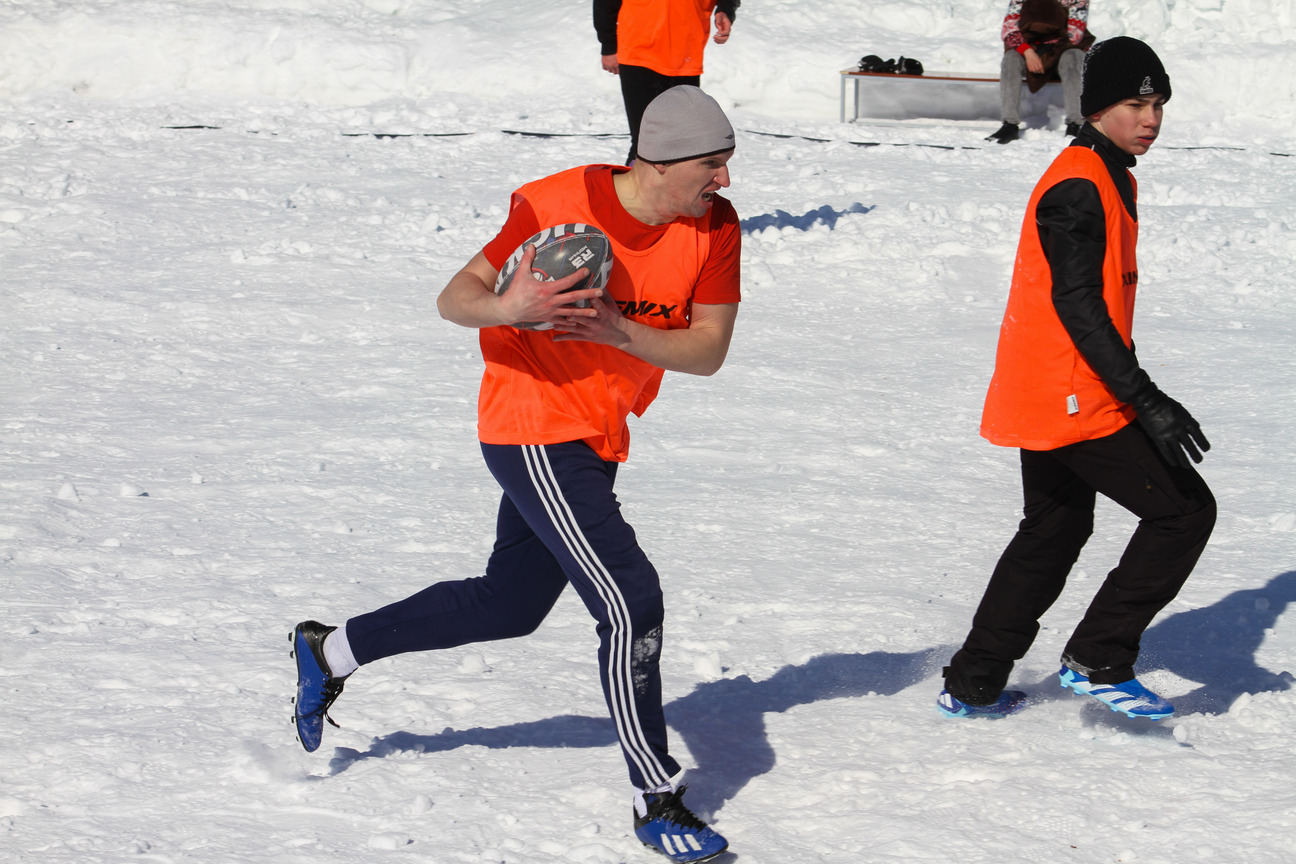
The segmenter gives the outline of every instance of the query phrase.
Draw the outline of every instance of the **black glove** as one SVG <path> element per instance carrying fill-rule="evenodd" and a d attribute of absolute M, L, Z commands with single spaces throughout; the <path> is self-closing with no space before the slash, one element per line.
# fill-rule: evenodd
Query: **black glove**
<path fill-rule="evenodd" d="M 1201 451 L 1209 451 L 1210 445 L 1197 422 L 1182 405 L 1152 386 L 1147 393 L 1138 395 L 1132 403 L 1139 422 L 1155 443 L 1162 456 L 1172 465 L 1191 467 L 1185 453 L 1198 463 L 1202 461 Z"/>

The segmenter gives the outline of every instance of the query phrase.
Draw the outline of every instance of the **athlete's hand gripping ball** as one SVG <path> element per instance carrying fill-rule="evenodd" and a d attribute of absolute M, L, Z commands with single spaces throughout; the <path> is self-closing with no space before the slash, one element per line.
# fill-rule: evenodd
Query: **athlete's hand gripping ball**
<path fill-rule="evenodd" d="M 592 298 L 597 297 L 606 285 L 613 261 L 611 244 L 605 234 L 596 227 L 582 224 L 564 224 L 544 229 L 522 244 L 514 251 L 499 273 L 494 290 L 500 296 L 513 289 L 518 300 L 533 301 L 519 304 L 525 319 L 511 325 L 520 329 L 549 330 L 570 314 L 572 309 L 588 309 Z M 534 280 L 546 283 L 569 282 L 556 290 L 536 291 L 518 280 L 525 279 L 528 268 Z M 573 292 L 577 295 L 571 298 L 560 297 Z"/>

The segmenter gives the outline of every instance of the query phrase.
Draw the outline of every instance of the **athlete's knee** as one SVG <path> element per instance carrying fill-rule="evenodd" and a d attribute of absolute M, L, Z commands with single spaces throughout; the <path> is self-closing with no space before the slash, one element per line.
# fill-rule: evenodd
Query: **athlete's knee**
<path fill-rule="evenodd" d="M 1209 490 L 1205 490 L 1204 500 L 1199 508 L 1185 517 L 1188 530 L 1204 539 L 1209 537 L 1212 532 L 1217 520 L 1217 506 L 1214 497 L 1210 494 Z"/>
<path fill-rule="evenodd" d="M 605 559 L 615 585 L 616 591 L 625 607 L 636 632 L 644 631 L 660 623 L 664 616 L 663 594 L 659 576 L 655 568 L 642 552 L 636 550 L 636 554 L 623 557 Z"/>
<path fill-rule="evenodd" d="M 510 616 L 501 620 L 497 638 L 503 639 L 524 637 L 533 633 L 537 630 L 544 619 L 543 615 L 524 614 Z"/>
<path fill-rule="evenodd" d="M 645 632 L 654 628 L 660 627 L 664 619 L 664 603 L 662 591 L 658 589 L 626 597 L 631 622 L 635 632 Z"/>
<path fill-rule="evenodd" d="M 494 584 L 488 579 L 481 580 L 477 587 L 477 600 L 481 608 L 488 610 L 496 625 L 496 638 L 514 638 L 529 635 L 537 630 L 549 614 L 561 593 L 564 583 L 548 584 L 537 578 L 535 584 L 527 586 Z"/>
<path fill-rule="evenodd" d="M 1179 491 L 1181 511 L 1168 519 L 1168 524 L 1177 532 L 1196 538 L 1207 539 L 1212 532 L 1217 519 L 1217 507 L 1216 500 L 1205 482 L 1198 479 L 1196 483 L 1184 485 Z"/>
<path fill-rule="evenodd" d="M 1094 515 L 1091 511 L 1079 515 L 1070 522 L 1063 538 L 1064 542 L 1069 541 L 1075 550 L 1077 555 L 1094 533 Z"/>
<path fill-rule="evenodd" d="M 1207 495 L 1192 509 L 1145 521 L 1144 525 L 1157 532 L 1171 546 L 1165 547 L 1187 553 L 1200 554 L 1212 534 L 1217 518 L 1217 508 L 1213 497 Z"/>

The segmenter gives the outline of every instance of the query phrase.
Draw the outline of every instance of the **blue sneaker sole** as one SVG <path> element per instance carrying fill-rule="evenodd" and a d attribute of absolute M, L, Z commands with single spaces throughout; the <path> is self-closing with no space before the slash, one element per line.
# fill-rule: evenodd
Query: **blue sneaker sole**
<path fill-rule="evenodd" d="M 1025 707 L 1027 700 L 1026 694 L 1020 691 L 1005 691 L 997 702 L 984 706 L 970 706 L 957 700 L 952 700 L 960 706 L 957 710 L 953 710 L 942 703 L 946 692 L 942 690 L 942 698 L 937 701 L 937 710 L 943 717 L 951 719 L 970 718 L 1001 719 L 1019 712 Z"/>
<path fill-rule="evenodd" d="M 679 858 L 674 854 L 665 852 L 660 846 L 640 840 L 645 848 L 653 851 L 673 861 L 681 862 L 681 864 L 703 864 L 714 859 L 728 851 L 728 844 L 723 848 L 713 852 L 705 853 L 703 857 L 693 858 Z"/>
<path fill-rule="evenodd" d="M 306 718 L 300 717 L 297 710 L 298 696 L 293 696 L 292 703 L 294 707 L 292 720 L 297 740 L 307 752 L 314 752 L 320 745 L 322 738 L 322 720 L 318 729 L 312 736 L 310 727 L 304 728 L 305 723 L 310 721 Z M 306 657 L 310 657 L 310 651 L 298 630 L 294 629 L 289 635 L 289 642 L 292 647 L 291 656 L 294 661 L 298 679 L 297 692 L 300 695 L 301 681 L 304 673 L 303 666 L 303 652 Z"/>
<path fill-rule="evenodd" d="M 307 752 L 315 752 L 321 745 L 325 721 L 337 726 L 327 715 L 327 703 L 319 713 L 311 712 L 301 715 L 303 683 L 303 679 L 326 675 L 315 656 L 300 623 L 289 635 L 289 639 L 298 677 L 296 695 L 293 700 L 294 710 L 292 719 L 297 735 L 297 740 Z M 302 622 L 318 626 L 315 622 Z"/>

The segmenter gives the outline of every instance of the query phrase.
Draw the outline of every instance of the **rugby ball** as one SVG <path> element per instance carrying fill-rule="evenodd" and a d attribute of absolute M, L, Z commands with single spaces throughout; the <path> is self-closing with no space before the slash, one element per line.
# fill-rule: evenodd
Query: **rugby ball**
<path fill-rule="evenodd" d="M 552 226 L 539 232 L 523 243 L 513 252 L 499 273 L 494 289 L 496 294 L 506 293 L 528 244 L 536 246 L 536 254 L 531 266 L 534 277 L 541 281 L 555 281 L 586 267 L 590 274 L 567 291 L 605 287 L 612 267 L 613 259 L 611 243 L 601 230 L 591 225 L 574 223 Z M 511 325 L 519 329 L 542 330 L 552 329 L 553 325 L 547 322 L 518 322 Z M 589 301 L 583 300 L 572 304 L 581 307 L 589 307 Z"/>

